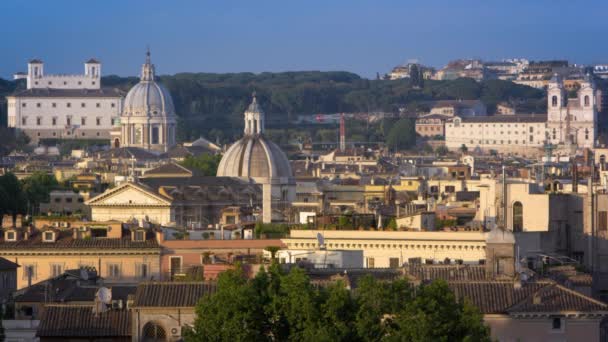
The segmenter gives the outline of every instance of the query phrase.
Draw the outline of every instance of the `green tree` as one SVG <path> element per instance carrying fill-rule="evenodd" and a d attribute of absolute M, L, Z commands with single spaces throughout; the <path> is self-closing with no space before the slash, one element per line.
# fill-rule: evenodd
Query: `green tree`
<path fill-rule="evenodd" d="M 397 230 L 398 226 L 395 218 L 391 218 L 387 226 L 387 228 L 393 230 Z"/>
<path fill-rule="evenodd" d="M 325 289 L 321 289 L 322 296 L 324 297 L 320 308 L 322 321 L 320 329 L 320 335 L 330 341 L 354 341 L 358 340 L 357 331 L 353 324 L 356 318 L 357 307 L 357 303 L 352 296 L 351 291 L 347 289 L 343 281 L 338 281 L 330 285 Z"/>
<path fill-rule="evenodd" d="M 320 319 L 320 315 L 316 292 L 310 284 L 309 279 L 304 270 L 296 267 L 291 270 L 289 274 L 281 278 L 280 286 L 278 295 L 273 298 L 275 302 L 274 309 L 276 310 L 273 314 L 279 317 L 283 316 L 288 328 L 289 336 L 275 336 L 280 340 L 286 339 L 292 341 L 315 340 L 316 332 L 321 324 Z"/>
<path fill-rule="evenodd" d="M 388 328 L 383 322 L 384 317 L 391 314 L 391 304 L 388 300 L 388 290 L 384 283 L 381 283 L 371 276 L 367 275 L 360 280 L 356 294 L 358 306 L 355 322 L 357 333 L 360 339 L 364 341 L 377 341 L 387 334 Z"/>
<path fill-rule="evenodd" d="M 416 88 L 420 88 L 421 84 L 420 79 L 420 69 L 418 65 L 416 64 L 412 64 L 409 71 L 410 77 L 410 82 L 412 86 Z"/>
<path fill-rule="evenodd" d="M 27 207 L 27 203 L 22 184 L 13 173 L 6 173 L 0 177 L 0 203 L 2 214 L 9 214 L 13 215 L 26 213 Z"/>
<path fill-rule="evenodd" d="M 217 169 L 221 160 L 222 155 L 216 155 L 204 153 L 198 156 L 187 156 L 180 164 L 188 168 L 199 171 L 203 176 L 215 176 L 217 173 Z"/>
<path fill-rule="evenodd" d="M 386 143 L 389 148 L 394 151 L 399 150 L 403 150 L 408 149 L 414 146 L 416 142 L 416 138 L 415 127 L 413 120 L 404 118 L 399 120 L 395 124 L 390 130 L 386 140 Z"/>
<path fill-rule="evenodd" d="M 428 285 L 424 285 L 419 288 L 415 297 L 395 318 L 396 329 L 392 331 L 388 340 L 405 341 L 490 341 L 489 330 L 483 323 L 481 313 L 466 302 L 459 302 L 444 280 L 437 280 Z"/>
<path fill-rule="evenodd" d="M 448 154 L 449 152 L 449 150 L 445 145 L 441 145 L 437 147 L 435 151 L 439 156 L 444 156 Z"/>
<path fill-rule="evenodd" d="M 468 147 L 464 144 L 463 143 L 459 149 L 463 154 L 468 152 Z"/>
<path fill-rule="evenodd" d="M 23 191 L 28 204 L 34 213 L 37 213 L 39 208 L 40 203 L 44 203 L 50 201 L 50 192 L 59 187 L 59 184 L 54 176 L 43 172 L 36 172 L 23 180 Z"/>
<path fill-rule="evenodd" d="M 264 304 L 260 297 L 259 291 L 248 283 L 241 268 L 238 268 L 221 273 L 218 279 L 217 291 L 210 295 L 206 295 L 200 300 L 195 309 L 196 317 L 192 329 L 185 330 L 185 341 L 261 341 L 266 339 L 265 326 Z"/>

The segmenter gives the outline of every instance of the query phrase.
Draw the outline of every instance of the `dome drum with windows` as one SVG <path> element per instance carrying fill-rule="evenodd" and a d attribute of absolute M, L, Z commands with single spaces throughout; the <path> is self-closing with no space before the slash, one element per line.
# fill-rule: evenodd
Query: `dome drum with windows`
<path fill-rule="evenodd" d="M 120 120 L 120 141 L 114 140 L 112 144 L 116 147 L 136 147 L 152 151 L 165 152 L 175 144 L 176 116 L 172 99 L 168 90 L 155 80 L 155 68 L 150 59 L 150 51 L 146 55 L 146 60 L 142 67 L 140 82 L 131 88 L 125 97 L 123 111 Z"/>

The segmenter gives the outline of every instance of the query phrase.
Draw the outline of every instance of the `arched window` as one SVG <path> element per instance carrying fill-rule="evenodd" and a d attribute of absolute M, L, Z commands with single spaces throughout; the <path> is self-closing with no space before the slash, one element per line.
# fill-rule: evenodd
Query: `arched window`
<path fill-rule="evenodd" d="M 521 202 L 518 201 L 513 204 L 513 232 L 519 232 L 523 231 L 523 206 Z"/>
<path fill-rule="evenodd" d="M 552 106 L 555 107 L 558 105 L 558 97 L 554 95 L 553 97 L 552 95 Z"/>
<path fill-rule="evenodd" d="M 584 106 L 587 107 L 590 105 L 590 100 L 588 95 L 585 95 L 584 100 Z"/>
<path fill-rule="evenodd" d="M 150 342 L 155 341 L 166 341 L 167 335 L 163 327 L 158 324 L 154 322 L 149 322 L 144 325 L 142 332 L 143 341 Z"/>
<path fill-rule="evenodd" d="M 605 155 L 600 155 L 599 161 L 600 163 L 600 167 L 603 172 L 605 169 L 606 157 Z"/>

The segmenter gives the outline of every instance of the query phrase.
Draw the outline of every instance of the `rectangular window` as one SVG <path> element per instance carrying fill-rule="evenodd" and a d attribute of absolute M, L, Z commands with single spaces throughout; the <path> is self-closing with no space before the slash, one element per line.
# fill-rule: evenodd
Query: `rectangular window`
<path fill-rule="evenodd" d="M 148 265 L 146 264 L 139 264 L 138 267 L 137 272 L 138 270 L 138 276 L 141 278 L 147 278 L 148 276 Z"/>
<path fill-rule="evenodd" d="M 103 238 L 107 237 L 107 234 L 108 230 L 104 228 L 91 228 L 90 233 L 91 231 L 91 237 L 96 238 Z"/>
<path fill-rule="evenodd" d="M 72 198 L 69 198 L 69 197 L 65 199 L 66 201 L 66 203 L 72 203 Z"/>
<path fill-rule="evenodd" d="M 68 102 L 66 105 L 69 109 L 71 107 L 71 103 Z"/>
<path fill-rule="evenodd" d="M 23 279 L 26 280 L 30 279 L 34 280 L 37 278 L 36 271 L 36 266 L 34 265 L 26 265 L 23 269 Z"/>
<path fill-rule="evenodd" d="M 52 119 L 52 125 L 55 126 L 56 126 L 57 120 L 56 116 L 55 118 L 54 116 Z"/>
<path fill-rule="evenodd" d="M 108 264 L 108 277 L 116 279 L 120 278 L 120 265 L 118 264 Z"/>
<path fill-rule="evenodd" d="M 399 258 L 390 258 L 389 261 L 389 267 L 392 268 L 399 268 Z"/>
<path fill-rule="evenodd" d="M 375 268 L 375 259 L 370 257 L 369 257 L 367 258 L 366 259 L 367 267 L 370 268 Z"/>
<path fill-rule="evenodd" d="M 145 232 L 140 230 L 136 232 L 136 241 L 144 241 L 145 239 Z"/>
<path fill-rule="evenodd" d="M 7 235 L 7 241 L 15 241 L 16 239 L 16 233 L 14 232 L 8 232 Z"/>
<path fill-rule="evenodd" d="M 86 125 L 86 119 L 87 118 L 83 117 L 81 119 L 81 125 L 84 125 L 82 126 Z"/>
<path fill-rule="evenodd" d="M 100 108 L 100 103 L 96 103 L 96 107 L 99 108 Z"/>
<path fill-rule="evenodd" d="M 152 132 L 151 143 L 154 144 L 158 144 L 159 142 L 159 127 L 155 126 L 153 127 L 152 128 Z"/>
<path fill-rule="evenodd" d="M 66 123 L 69 127 L 71 124 L 71 117 L 67 117 L 66 119 Z"/>
<path fill-rule="evenodd" d="M 60 264 L 51 264 L 51 275 L 52 277 L 56 277 L 62 274 L 63 268 L 64 267 Z"/>
<path fill-rule="evenodd" d="M 598 231 L 607 231 L 608 229 L 608 212 L 606 211 L 599 211 L 598 214 Z"/>
<path fill-rule="evenodd" d="M 85 103 L 81 103 L 81 107 L 84 108 L 86 107 Z"/>
<path fill-rule="evenodd" d="M 25 108 L 26 107 L 26 103 L 22 103 L 22 107 Z"/>
<path fill-rule="evenodd" d="M 170 260 L 170 271 L 172 276 L 176 274 L 182 273 L 182 258 L 180 257 L 171 257 Z"/>
<path fill-rule="evenodd" d="M 24 117 L 22 119 L 22 124 L 24 127 L 27 123 L 27 119 L 28 118 Z"/>
<path fill-rule="evenodd" d="M 37 107 L 40 108 L 41 107 L 41 103 L 37 103 Z"/>
<path fill-rule="evenodd" d="M 52 107 L 55 108 L 56 108 L 56 103 L 52 103 Z"/>
<path fill-rule="evenodd" d="M 38 126 L 40 126 L 42 121 L 42 118 L 41 117 L 37 117 L 36 122 Z"/>
<path fill-rule="evenodd" d="M 44 235 L 44 240 L 47 241 L 53 241 L 53 236 L 54 236 L 53 232 L 45 232 Z"/>
<path fill-rule="evenodd" d="M 99 126 L 101 125 L 101 118 L 96 118 L 96 125 Z"/>

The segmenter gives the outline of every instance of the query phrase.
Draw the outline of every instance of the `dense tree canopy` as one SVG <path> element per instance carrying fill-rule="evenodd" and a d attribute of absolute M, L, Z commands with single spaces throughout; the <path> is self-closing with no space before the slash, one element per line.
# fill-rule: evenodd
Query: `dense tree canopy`
<path fill-rule="evenodd" d="M 392 151 L 409 149 L 415 145 L 416 141 L 415 122 L 411 119 L 404 118 L 397 121 L 390 130 L 388 135 L 386 139 L 386 144 Z"/>
<path fill-rule="evenodd" d="M 13 174 L 8 172 L 0 177 L 0 215 L 8 214 L 12 215 L 21 214 L 37 214 L 40 203 L 48 202 L 50 192 L 60 186 L 54 176 L 41 172 L 37 172 L 21 181 Z"/>
<path fill-rule="evenodd" d="M 514 101 L 526 112 L 541 112 L 545 111 L 544 91 L 500 80 L 490 80 L 479 82 L 465 78 L 448 81 L 422 80 L 416 67 L 417 76 L 412 79 L 390 80 L 369 80 L 348 72 L 327 72 L 313 71 L 270 73 L 235 73 L 223 74 L 201 73 L 183 73 L 161 76 L 160 80 L 171 92 L 178 116 L 178 141 L 191 140 L 203 135 L 213 140 L 219 139 L 220 143 L 229 143 L 241 136 L 243 124 L 242 114 L 251 100 L 251 94 L 255 89 L 259 100 L 267 115 L 267 127 L 284 132 L 286 128 L 291 128 L 287 135 L 281 135 L 284 143 L 304 135 L 317 141 L 330 141 L 336 138 L 335 127 L 314 125 L 307 127 L 299 124 L 297 129 L 288 124 L 299 115 L 314 115 L 319 113 L 368 112 L 380 111 L 394 113 L 403 107 L 408 111 L 428 109 L 428 101 L 444 99 L 481 99 L 492 111 L 496 104 L 503 101 Z M 11 81 L 0 79 L 0 123 L 6 122 L 6 106 L 1 103 L 7 94 L 24 87 L 23 80 Z M 135 77 L 104 76 L 101 83 L 107 87 L 114 87 L 127 91 L 139 80 Z M 386 138 L 386 135 L 377 135 L 372 125 L 367 124 L 364 131 L 358 131 L 355 140 L 367 139 L 373 141 Z"/>
<path fill-rule="evenodd" d="M 217 172 L 217 169 L 221 160 L 222 155 L 214 155 L 204 153 L 198 156 L 188 156 L 180 163 L 185 167 L 196 170 L 204 176 L 215 176 Z"/>
<path fill-rule="evenodd" d="M 390 282 L 379 282 L 369 275 L 360 280 L 358 288 L 352 291 L 347 288 L 344 282 L 339 280 L 326 287 L 313 287 L 303 269 L 295 268 L 287 274 L 283 274 L 275 262 L 268 271 L 262 270 L 253 280 L 246 280 L 240 268 L 223 273 L 219 276 L 217 292 L 201 298 L 196 308 L 197 317 L 192 328 L 185 331 L 185 341 L 390 341 L 489 341 L 489 329 L 484 325 L 479 311 L 465 301 L 458 301 L 445 282 L 440 281 L 416 287 L 401 279 Z"/>

